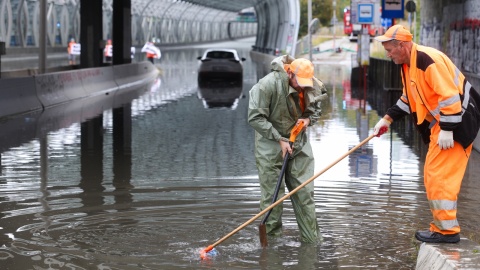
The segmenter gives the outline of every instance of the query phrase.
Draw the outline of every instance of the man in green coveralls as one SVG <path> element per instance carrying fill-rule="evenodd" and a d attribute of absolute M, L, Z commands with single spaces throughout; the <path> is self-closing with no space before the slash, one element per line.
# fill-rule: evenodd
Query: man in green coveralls
<path fill-rule="evenodd" d="M 279 176 L 286 151 L 290 152 L 290 158 L 285 173 L 284 181 L 280 187 L 279 198 L 285 195 L 285 185 L 290 192 L 314 175 L 314 162 L 313 153 L 305 130 L 308 126 L 312 126 L 318 119 L 320 114 L 320 101 L 325 95 L 326 89 L 322 82 L 314 77 L 314 66 L 309 60 L 301 58 L 295 59 L 286 55 L 274 59 L 271 63 L 272 71 L 253 86 L 249 93 L 248 123 L 255 129 L 255 154 L 261 189 L 261 195 L 260 208 L 263 210 L 271 204 L 277 180 Z M 314 186 L 313 181 L 290 197 L 301 234 L 301 242 L 314 243 L 320 239 L 315 211 L 314 194 Z M 281 234 L 283 205 L 279 203 L 272 211 L 266 224 L 267 235 L 277 236 Z M 291 129 L 300 121 L 304 121 L 304 128 L 297 138 L 292 148 L 288 143 Z"/>

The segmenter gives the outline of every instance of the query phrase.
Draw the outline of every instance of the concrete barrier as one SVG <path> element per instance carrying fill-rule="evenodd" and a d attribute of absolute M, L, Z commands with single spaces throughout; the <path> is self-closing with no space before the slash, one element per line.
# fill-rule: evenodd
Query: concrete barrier
<path fill-rule="evenodd" d="M 145 61 L 138 63 L 130 64 L 113 66 L 114 75 L 114 79 L 120 89 L 135 87 L 149 82 L 154 80 L 159 73 L 158 69 L 153 65 L 149 62 Z"/>
<path fill-rule="evenodd" d="M 271 61 L 277 57 L 277 56 L 266 54 L 259 52 L 254 51 L 250 51 L 250 57 L 252 61 L 256 63 L 256 68 L 257 78 L 259 79 L 263 77 L 268 74 L 271 70 Z"/>
<path fill-rule="evenodd" d="M 77 71 L 77 75 L 82 82 L 83 87 L 87 96 L 90 96 L 102 94 L 106 94 L 107 95 L 115 91 L 119 88 L 114 78 L 114 71 L 112 66 L 107 67 L 95 68 L 82 69 Z"/>
<path fill-rule="evenodd" d="M 456 244 L 439 244 L 423 243 L 421 244 L 417 259 L 416 270 L 442 270 L 465 269 L 480 269 L 480 244 L 462 237 L 460 242 Z"/>
<path fill-rule="evenodd" d="M 144 94 L 150 90 L 153 83 L 153 80 L 152 82 L 140 87 L 137 86 L 137 87 L 131 90 L 127 91 L 120 90 L 115 92 L 112 109 L 113 108 L 117 108 L 129 103 L 136 98 Z"/>
<path fill-rule="evenodd" d="M 0 118 L 6 116 L 24 113 L 37 110 L 41 110 L 64 103 L 80 99 L 102 95 L 112 95 L 122 88 L 122 92 L 138 88 L 146 84 L 146 87 L 158 77 L 159 72 L 157 68 L 149 62 L 140 62 L 140 63 L 94 68 L 65 71 L 38 75 L 18 78 L 14 78 L 0 79 Z"/>
<path fill-rule="evenodd" d="M 80 123 L 97 116 L 103 113 L 104 110 L 112 108 L 113 104 L 113 95 L 98 95 L 82 99 L 78 99 L 67 103 L 63 103 L 46 109 L 39 117 L 36 132 L 36 137 L 41 138 L 45 137 L 49 132 L 68 127 L 75 123 Z"/>
<path fill-rule="evenodd" d="M 48 107 L 82 98 L 103 94 L 109 94 L 114 92 L 119 89 L 114 77 L 114 71 L 112 66 L 107 67 L 91 68 L 68 71 L 45 74 L 35 76 L 36 90 L 38 94 L 38 98 L 45 107 Z M 125 65 L 124 69 L 128 70 L 130 68 L 136 71 L 137 67 L 136 65 Z M 124 82 L 127 82 L 132 77 L 127 77 Z"/>
<path fill-rule="evenodd" d="M 35 85 L 38 97 L 44 107 L 48 107 L 88 96 L 87 95 L 83 87 L 81 78 L 78 74 L 79 70 L 70 71 L 38 75 L 34 76 L 35 80 Z"/>
<path fill-rule="evenodd" d="M 41 104 L 37 97 L 37 94 L 35 90 L 35 82 L 33 77 L 29 77 L 27 78 L 9 78 L 0 80 L 0 117 L 1 117 L 34 111 L 43 109 Z"/>
<path fill-rule="evenodd" d="M 158 76 L 159 72 L 158 68 L 149 62 L 147 61 L 126 65 L 119 65 L 113 66 L 115 82 L 119 85 L 119 91 L 115 92 L 114 103 L 115 108 L 122 106 L 127 102 L 130 102 L 134 97 L 142 94 L 148 91 L 154 81 Z M 136 91 L 129 91 L 134 90 Z"/>
<path fill-rule="evenodd" d="M 0 79 L 0 118 L 10 116 L 6 121 L 0 121 L 0 127 L 3 131 L 0 135 L 0 152 L 22 144 L 36 138 L 44 138 L 49 132 L 67 127 L 74 123 L 79 123 L 101 114 L 106 110 L 129 103 L 138 96 L 150 90 L 151 85 L 158 76 L 158 69 L 148 62 L 139 64 L 123 65 L 117 69 L 116 79 L 124 84 L 121 92 L 115 80 L 113 66 L 69 71 L 17 78 Z"/>

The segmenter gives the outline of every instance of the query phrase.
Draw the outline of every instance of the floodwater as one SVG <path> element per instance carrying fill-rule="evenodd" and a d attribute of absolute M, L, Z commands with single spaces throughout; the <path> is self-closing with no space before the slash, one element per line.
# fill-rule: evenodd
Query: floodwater
<path fill-rule="evenodd" d="M 241 57 L 246 58 L 242 93 L 226 107 L 210 107 L 198 92 L 196 85 L 196 59 L 206 47 L 184 48 L 164 51 L 159 65 L 163 74 L 148 88 L 138 90 L 138 95 L 124 101 L 120 111 L 107 109 L 102 113 L 82 118 L 77 122 L 57 121 L 58 129 L 39 115 L 19 117 L 22 128 L 12 135 L 6 131 L 8 120 L 0 130 L 0 138 L 11 138 L 11 146 L 2 145 L 0 180 L 0 269 L 302 269 L 414 269 L 418 244 L 413 235 L 416 229 L 427 229 L 431 217 L 424 190 L 422 177 L 423 155 L 406 124 L 379 138 L 374 138 L 347 157 L 335 164 L 339 158 L 368 137 L 378 119 L 377 111 L 361 98 L 349 83 L 351 69 L 349 62 L 319 63 L 316 68 L 319 77 L 328 85 L 329 100 L 324 103 L 322 120 L 308 131 L 315 153 L 317 171 L 331 167 L 315 179 L 315 199 L 322 240 L 317 244 L 302 244 L 290 202 L 285 202 L 283 237 L 270 239 L 267 249 L 259 246 L 258 219 L 216 246 L 218 254 L 208 260 L 200 260 L 200 251 L 228 234 L 257 214 L 260 193 L 253 151 L 253 131 L 246 122 L 249 89 L 261 76 L 260 67 L 252 63 L 249 53 L 252 39 L 213 45 L 238 48 Z M 459 199 L 459 220 L 465 233 L 478 232 L 480 223 L 478 169 L 479 153 L 473 152 Z M 21 139 L 33 128 L 37 137 Z M 124 114 L 132 116 L 116 121 L 116 116 Z M 221 94 L 225 89 L 211 89 Z"/>

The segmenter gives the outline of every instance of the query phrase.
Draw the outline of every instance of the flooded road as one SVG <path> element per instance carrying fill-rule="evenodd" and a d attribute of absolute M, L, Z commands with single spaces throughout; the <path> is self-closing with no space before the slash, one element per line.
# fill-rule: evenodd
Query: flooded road
<path fill-rule="evenodd" d="M 269 240 L 269 246 L 262 250 L 258 236 L 259 219 L 216 247 L 219 254 L 210 260 L 201 261 L 199 255 L 201 250 L 229 233 L 258 213 L 260 194 L 253 150 L 254 132 L 246 121 L 249 89 L 259 80 L 258 67 L 250 60 L 251 39 L 212 45 L 237 48 L 241 57 L 245 57 L 243 92 L 229 107 L 208 108 L 198 94 L 196 83 L 197 58 L 207 46 L 162 51 L 162 59 L 158 65 L 162 71 L 160 78 L 123 107 L 120 112 L 132 116 L 117 122 L 118 110 L 108 110 L 81 123 L 74 123 L 5 150 L 1 153 L 0 190 L 0 269 L 340 269 L 414 269 L 418 242 L 413 237 L 415 230 L 427 228 L 431 218 L 423 186 L 423 153 L 415 148 L 417 142 L 404 139 L 411 131 L 399 125 L 383 137 L 375 138 L 317 178 L 315 182 L 315 196 L 318 220 L 323 240 L 317 244 L 302 244 L 290 202 L 285 202 L 284 236 Z M 316 75 L 327 84 L 329 99 L 323 105 L 322 121 L 308 130 L 316 158 L 316 171 L 322 170 L 369 135 L 379 118 L 377 112 L 361 99 L 350 84 L 351 67 L 346 63 L 332 61 L 328 64 L 317 63 Z M 479 153 L 473 152 L 459 199 L 459 220 L 465 236 L 480 230 L 478 165 Z"/>

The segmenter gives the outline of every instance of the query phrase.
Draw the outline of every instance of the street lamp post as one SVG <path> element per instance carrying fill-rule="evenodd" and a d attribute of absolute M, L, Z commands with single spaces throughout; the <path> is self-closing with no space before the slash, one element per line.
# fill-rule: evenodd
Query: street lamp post
<path fill-rule="evenodd" d="M 47 0 L 40 0 L 40 19 L 39 40 L 39 65 L 38 69 L 40 74 L 44 74 L 46 70 L 46 40 L 47 14 Z"/>
<path fill-rule="evenodd" d="M 312 19 L 308 25 L 308 28 L 309 36 L 311 36 L 311 33 L 317 31 L 320 25 L 319 19 L 315 18 L 313 20 Z M 309 41 L 309 60 L 312 61 L 312 43 L 310 38 Z"/>
<path fill-rule="evenodd" d="M 336 37 L 336 32 L 335 34 L 336 29 L 335 28 L 337 19 L 336 18 L 336 0 L 333 0 L 333 19 L 332 17 L 333 23 L 333 48 L 335 52 L 336 48 L 335 41 Z"/>
<path fill-rule="evenodd" d="M 312 37 L 311 30 L 312 14 L 312 0 L 308 0 L 308 20 L 309 24 L 308 31 L 308 42 L 309 56 L 309 60 L 312 61 Z"/>

